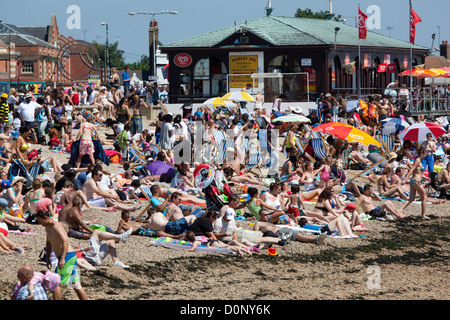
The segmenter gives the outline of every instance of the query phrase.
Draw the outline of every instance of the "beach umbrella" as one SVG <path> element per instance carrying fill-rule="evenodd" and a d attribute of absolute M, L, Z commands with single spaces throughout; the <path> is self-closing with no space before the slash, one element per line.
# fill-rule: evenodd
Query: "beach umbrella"
<path fill-rule="evenodd" d="M 255 100 L 251 95 L 246 92 L 238 91 L 232 91 L 234 92 L 230 92 L 221 97 L 221 99 L 225 100 L 241 102 L 255 102 Z"/>
<path fill-rule="evenodd" d="M 404 141 L 409 140 L 413 142 L 423 142 L 427 140 L 426 135 L 430 132 L 433 136 L 433 140 L 440 136 L 446 133 L 445 129 L 440 125 L 435 123 L 423 122 L 419 123 L 415 123 L 405 129 L 399 133 L 400 139 Z"/>
<path fill-rule="evenodd" d="M 337 122 L 327 122 L 329 123 L 324 123 L 316 127 L 315 127 L 314 131 L 319 131 L 323 133 L 327 133 L 329 131 L 327 130 L 332 130 L 334 129 L 327 129 L 330 127 L 340 126 L 349 127 L 354 127 L 350 125 L 345 123 Z"/>
<path fill-rule="evenodd" d="M 285 122 L 296 123 L 306 123 L 310 122 L 310 119 L 306 117 L 301 115 L 300 115 L 293 114 L 289 115 L 278 117 L 273 120 L 273 122 L 280 122 L 287 123 Z"/>
<path fill-rule="evenodd" d="M 344 125 L 329 125 L 328 127 L 322 128 L 319 126 L 313 129 L 313 131 L 319 131 L 328 133 L 342 140 L 346 140 L 350 143 L 359 142 L 367 146 L 371 144 L 376 146 L 381 147 L 381 144 L 375 139 L 367 133 L 352 126 L 346 124 Z"/>
<path fill-rule="evenodd" d="M 410 126 L 406 121 L 399 118 L 388 118 L 381 121 L 383 128 L 383 133 L 385 134 L 389 134 L 394 133 L 397 131 L 402 131 L 406 128 Z"/>
<path fill-rule="evenodd" d="M 399 76 L 410 76 L 412 74 L 413 77 L 419 77 L 425 73 L 425 69 L 413 69 L 411 70 L 409 69 L 399 74 Z"/>
<path fill-rule="evenodd" d="M 212 109 L 216 109 L 217 107 L 221 107 L 232 108 L 237 106 L 231 101 L 225 100 L 219 97 L 214 97 L 216 98 L 211 98 L 202 103 L 202 107 L 206 106 L 212 108 Z"/>

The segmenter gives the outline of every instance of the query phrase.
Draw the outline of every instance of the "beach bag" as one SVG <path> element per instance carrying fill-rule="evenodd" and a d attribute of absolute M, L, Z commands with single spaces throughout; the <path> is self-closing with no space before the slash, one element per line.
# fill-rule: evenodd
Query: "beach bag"
<path fill-rule="evenodd" d="M 113 156 L 110 158 L 110 159 L 112 163 L 116 163 L 116 164 L 120 163 L 120 158 L 118 154 Z"/>

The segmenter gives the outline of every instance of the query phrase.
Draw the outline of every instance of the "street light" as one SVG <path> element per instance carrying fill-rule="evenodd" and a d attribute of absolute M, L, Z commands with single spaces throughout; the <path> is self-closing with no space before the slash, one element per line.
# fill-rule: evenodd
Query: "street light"
<path fill-rule="evenodd" d="M 101 26 L 102 25 L 106 26 L 106 42 L 105 59 L 105 85 L 108 81 L 107 74 L 108 73 L 109 65 L 109 49 L 108 32 L 108 24 L 104 22 L 101 22 Z"/>
<path fill-rule="evenodd" d="M 148 12 L 144 11 L 134 12 L 128 12 L 130 13 L 128 14 L 133 16 L 139 14 L 147 15 L 151 15 L 152 17 L 153 26 L 152 33 L 152 48 L 153 46 L 152 53 L 153 57 L 152 72 L 154 77 L 157 76 L 156 65 L 156 50 L 155 31 L 154 32 L 155 24 L 155 15 L 167 14 L 171 14 L 174 15 L 178 14 L 178 11 L 171 11 L 165 10 L 167 11 L 155 12 Z"/>

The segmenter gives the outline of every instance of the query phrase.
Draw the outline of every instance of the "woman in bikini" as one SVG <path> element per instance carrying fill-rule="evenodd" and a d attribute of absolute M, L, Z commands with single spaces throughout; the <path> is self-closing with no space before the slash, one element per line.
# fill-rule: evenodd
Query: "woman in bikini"
<path fill-rule="evenodd" d="M 304 172 L 299 182 L 299 183 L 303 183 L 305 190 L 305 192 L 301 194 L 301 197 L 302 201 L 307 200 L 305 201 L 309 201 L 319 196 L 319 195 L 322 191 L 322 188 L 318 187 L 315 182 L 315 177 L 319 172 L 319 168 L 318 170 L 314 170 L 314 164 L 311 162 L 305 162 L 304 166 L 305 168 Z"/>
<path fill-rule="evenodd" d="M 405 180 L 409 182 L 411 190 L 410 191 L 410 197 L 406 204 L 401 208 L 401 212 L 413 202 L 416 198 L 416 193 L 418 194 L 421 200 L 422 218 L 425 219 L 430 219 L 426 215 L 426 207 L 428 201 L 434 204 L 442 204 L 447 200 L 440 200 L 428 198 L 425 190 L 422 184 L 422 179 L 426 178 L 423 174 L 424 169 L 422 166 L 422 160 L 427 156 L 427 152 L 424 148 L 420 148 L 418 152 L 418 156 L 415 160 L 413 165 L 411 169 L 406 176 Z"/>
<path fill-rule="evenodd" d="M 269 222 L 274 224 L 278 223 L 283 224 L 288 224 L 290 220 L 286 213 L 287 212 L 286 201 L 281 193 L 282 188 L 280 183 L 272 183 L 269 187 L 269 192 L 263 193 L 259 198 L 264 201 L 268 206 L 276 209 L 276 211 L 272 211 L 265 215 L 260 213 L 260 217 L 261 221 L 265 222 Z"/>
<path fill-rule="evenodd" d="M 36 207 L 37 202 L 43 197 L 44 191 L 42 185 L 42 183 L 40 179 L 37 179 L 33 180 L 32 185 L 31 184 L 32 189 L 26 193 L 24 199 L 23 212 L 29 211 L 29 212 L 33 214 L 37 212 Z"/>
<path fill-rule="evenodd" d="M 380 197 L 388 197 L 399 196 L 403 199 L 406 200 L 410 199 L 408 197 L 402 190 L 399 186 L 391 184 L 388 180 L 390 176 L 391 170 L 389 167 L 385 167 L 383 170 L 381 177 L 378 179 L 377 184 L 378 190 L 380 194 Z"/>
<path fill-rule="evenodd" d="M 83 122 L 76 138 L 77 141 L 81 139 L 79 147 L 79 153 L 77 161 L 77 168 L 79 168 L 81 164 L 82 157 L 87 154 L 90 159 L 92 164 L 95 164 L 95 160 L 94 156 L 95 148 L 92 140 L 94 132 L 96 137 L 100 137 L 95 126 L 92 118 L 88 118 L 86 122 Z"/>

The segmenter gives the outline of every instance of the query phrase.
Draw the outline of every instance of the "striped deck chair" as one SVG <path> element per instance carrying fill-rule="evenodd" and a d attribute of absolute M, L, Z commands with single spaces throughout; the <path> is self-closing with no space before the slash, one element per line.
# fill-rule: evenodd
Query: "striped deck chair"
<path fill-rule="evenodd" d="M 299 156 L 305 156 L 310 162 L 315 163 L 316 161 L 310 154 L 305 152 L 305 147 L 301 141 L 301 138 L 297 138 L 296 141 L 297 146 L 299 149 Z"/>
<path fill-rule="evenodd" d="M 222 165 L 224 162 L 226 158 L 227 154 L 227 150 L 234 147 L 234 139 L 224 139 L 218 149 L 217 156 L 216 154 L 215 164 L 218 165 Z"/>
<path fill-rule="evenodd" d="M 245 165 L 245 172 L 250 172 L 255 168 L 256 168 L 260 171 L 261 175 L 257 175 L 260 176 L 262 175 L 262 171 L 260 166 L 261 158 L 261 153 L 258 149 L 258 151 L 250 151 L 247 163 Z"/>
<path fill-rule="evenodd" d="M 246 107 L 240 107 L 240 110 L 241 114 L 248 114 L 249 118 L 249 120 L 254 120 L 254 119 Z"/>
<path fill-rule="evenodd" d="M 128 144 L 127 156 L 128 160 L 130 163 L 130 168 L 134 168 L 140 165 L 146 165 L 147 163 L 145 156 L 132 144 Z"/>
<path fill-rule="evenodd" d="M 386 154 L 387 155 L 393 151 L 394 147 L 394 139 L 392 135 L 390 134 L 380 134 L 377 139 L 381 144 L 382 148 Z"/>
<path fill-rule="evenodd" d="M 222 141 L 226 139 L 225 133 L 223 131 L 219 130 L 215 130 L 213 131 L 214 139 L 215 141 L 217 146 L 220 146 L 222 142 Z"/>
<path fill-rule="evenodd" d="M 312 143 L 313 149 L 315 153 L 320 159 L 324 159 L 328 154 L 329 156 L 329 151 L 327 143 L 324 139 L 321 133 L 317 131 L 312 131 L 311 129 L 310 133 L 313 138 L 312 139 Z"/>
<path fill-rule="evenodd" d="M 265 118 L 258 115 L 255 115 L 255 117 L 260 129 L 267 129 L 269 126 L 269 122 L 268 124 Z"/>
<path fill-rule="evenodd" d="M 142 219 L 141 217 L 152 207 L 152 203 L 150 197 L 152 196 L 150 190 L 151 189 L 147 186 L 140 186 L 138 189 L 140 190 L 141 194 L 143 194 L 147 200 L 149 202 L 141 212 L 135 219 L 136 222 L 146 222 L 149 220 L 147 219 Z"/>

